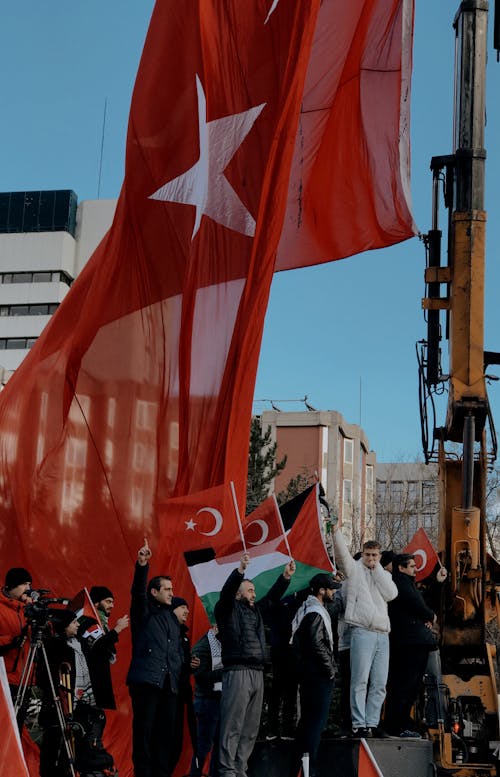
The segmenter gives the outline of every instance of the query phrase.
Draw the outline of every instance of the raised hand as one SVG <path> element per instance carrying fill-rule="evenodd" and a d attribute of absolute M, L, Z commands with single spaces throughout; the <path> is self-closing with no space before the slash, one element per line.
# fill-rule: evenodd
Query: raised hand
<path fill-rule="evenodd" d="M 144 566 L 149 563 L 149 561 L 152 555 L 152 552 L 148 544 L 147 538 L 144 538 L 144 544 L 138 552 L 138 561 L 139 565 Z"/>

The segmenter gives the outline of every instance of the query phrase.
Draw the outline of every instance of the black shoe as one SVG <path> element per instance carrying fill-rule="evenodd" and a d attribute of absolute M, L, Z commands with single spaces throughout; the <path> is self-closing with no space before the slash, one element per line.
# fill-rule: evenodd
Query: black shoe
<path fill-rule="evenodd" d="M 372 736 L 372 732 L 370 728 L 353 728 L 352 731 L 352 737 L 357 739 L 366 738 L 371 738 Z"/>
<path fill-rule="evenodd" d="M 395 737 L 386 732 L 382 727 L 379 726 L 373 729 L 372 730 L 372 737 L 376 738 L 391 739 L 395 739 L 400 737 Z"/>

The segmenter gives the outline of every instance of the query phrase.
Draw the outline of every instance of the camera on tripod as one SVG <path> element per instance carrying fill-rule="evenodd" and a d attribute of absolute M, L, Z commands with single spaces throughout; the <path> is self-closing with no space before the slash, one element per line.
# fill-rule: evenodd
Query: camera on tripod
<path fill-rule="evenodd" d="M 28 625 L 33 628 L 43 631 L 47 630 L 48 624 L 57 619 L 60 609 L 50 607 L 54 604 L 68 606 L 70 602 L 70 598 L 48 596 L 52 593 L 49 589 L 35 589 L 30 592 L 31 602 L 25 606 L 24 612 Z"/>

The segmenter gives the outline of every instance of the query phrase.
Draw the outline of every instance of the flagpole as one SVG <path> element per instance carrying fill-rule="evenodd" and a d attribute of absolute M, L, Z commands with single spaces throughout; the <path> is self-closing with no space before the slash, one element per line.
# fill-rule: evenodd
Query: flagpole
<path fill-rule="evenodd" d="M 243 547 L 244 552 L 247 553 L 247 549 L 241 520 L 235 491 L 234 482 L 230 480 L 230 486 L 237 520 Z"/>
<path fill-rule="evenodd" d="M 283 522 L 275 494 L 272 495 L 274 502 L 282 532 L 284 540 L 290 559 L 293 560 L 293 558 L 289 544 L 288 539 Z"/>

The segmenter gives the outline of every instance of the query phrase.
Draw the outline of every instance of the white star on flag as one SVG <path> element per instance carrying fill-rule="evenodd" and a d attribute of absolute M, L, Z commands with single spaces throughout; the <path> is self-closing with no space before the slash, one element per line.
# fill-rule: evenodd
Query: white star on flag
<path fill-rule="evenodd" d="M 189 521 L 185 521 L 186 527 L 186 531 L 189 530 L 194 531 L 195 527 L 197 524 L 191 518 Z"/>
<path fill-rule="evenodd" d="M 196 215 L 192 239 L 199 230 L 202 214 L 212 218 L 215 222 L 248 236 L 253 236 L 255 232 L 255 221 L 225 177 L 224 171 L 264 107 L 265 103 L 240 113 L 206 122 L 206 100 L 202 84 L 197 74 L 196 81 L 198 101 L 198 115 L 200 155 L 198 160 L 189 170 L 166 183 L 148 198 L 152 199 L 196 206 Z"/>

